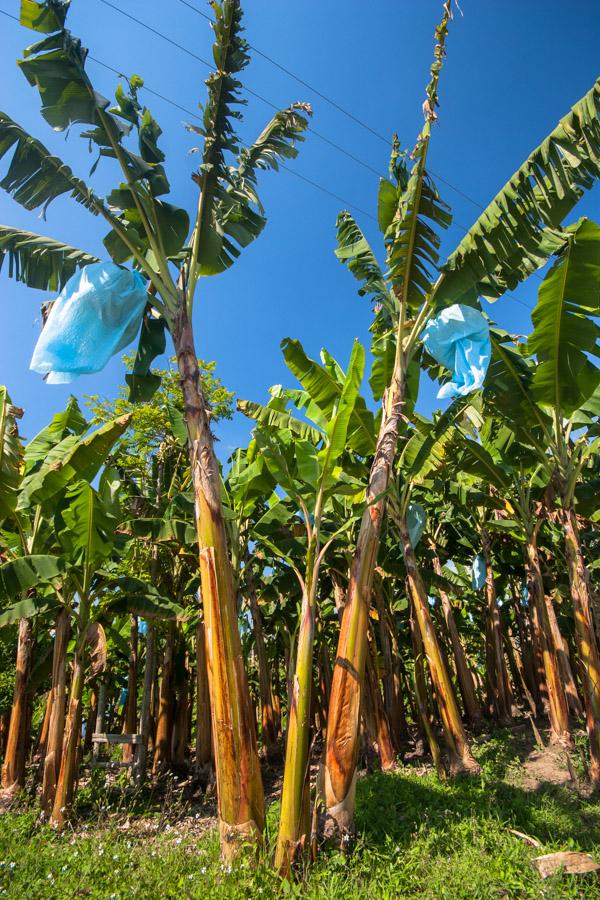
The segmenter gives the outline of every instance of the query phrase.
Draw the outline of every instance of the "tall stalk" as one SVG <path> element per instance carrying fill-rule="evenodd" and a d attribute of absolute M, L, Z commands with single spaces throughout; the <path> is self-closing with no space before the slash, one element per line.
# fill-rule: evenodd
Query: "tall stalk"
<path fill-rule="evenodd" d="M 34 650 L 33 621 L 22 617 L 19 621 L 16 666 L 15 685 L 1 782 L 3 790 L 18 791 L 24 787 L 26 754 L 28 745 L 29 711 L 30 700 L 28 688 Z"/>
<path fill-rule="evenodd" d="M 437 701 L 450 760 L 450 772 L 454 774 L 463 771 L 478 773 L 479 767 L 472 755 L 460 715 L 453 687 L 432 622 L 427 595 L 418 566 L 404 516 L 398 520 L 403 546 L 404 557 L 407 574 L 407 583 L 436 694 Z"/>
<path fill-rule="evenodd" d="M 544 590 L 537 545 L 537 535 L 538 529 L 536 525 L 528 536 L 525 563 L 530 599 L 536 605 L 540 627 L 541 646 L 549 707 L 549 715 L 552 736 L 554 740 L 572 744 L 569 724 L 567 700 L 560 670 L 558 656 L 544 595 Z"/>
<path fill-rule="evenodd" d="M 485 590 L 486 594 L 486 648 L 487 672 L 491 695 L 491 703 L 495 716 L 500 724 L 509 724 L 512 720 L 509 682 L 503 648 L 502 627 L 497 599 L 489 536 L 485 528 L 481 528 L 480 532 L 483 556 L 485 560 L 486 574 Z"/>
<path fill-rule="evenodd" d="M 472 674 L 468 664 L 455 620 L 451 602 L 446 591 L 440 588 L 439 592 L 444 619 L 452 647 L 458 683 L 464 706 L 466 716 L 472 725 L 479 726 L 482 720 L 482 710 L 476 692 Z M 434 554 L 433 563 L 433 569 L 438 576 L 442 577 L 442 568 L 439 558 Z"/>
<path fill-rule="evenodd" d="M 416 161 L 410 183 L 411 199 L 402 271 L 394 282 L 393 290 L 398 309 L 394 366 L 389 385 L 383 396 L 381 423 L 366 493 L 366 502 L 352 563 L 346 603 L 344 609 L 336 656 L 327 728 L 324 781 L 326 813 L 325 834 L 341 836 L 354 830 L 355 775 L 359 741 L 360 710 L 366 660 L 368 620 L 372 586 L 385 510 L 385 497 L 389 486 L 396 454 L 399 429 L 406 392 L 406 374 L 411 351 L 430 310 L 426 302 L 407 335 L 409 292 L 412 286 L 412 266 L 417 264 L 416 244 L 426 163 L 432 124 L 435 120 L 439 74 L 445 51 L 445 42 L 450 14 L 450 4 L 448 0 L 443 4 L 443 16 L 436 32 L 437 41 L 434 64 L 424 107 L 425 121 L 415 152 Z M 395 219 L 403 222 L 404 208 L 399 208 Z"/>
<path fill-rule="evenodd" d="M 591 615 L 590 588 L 589 576 L 584 562 L 576 516 L 571 505 L 560 510 L 564 534 L 569 577 L 574 613 L 576 642 L 582 666 L 583 685 L 587 728 L 590 746 L 590 777 L 595 786 L 600 786 L 600 657 Z"/>
<path fill-rule="evenodd" d="M 307 780 L 309 775 L 309 735 L 313 673 L 313 654 L 318 576 L 318 531 L 319 525 L 318 520 L 309 539 L 306 562 L 306 576 L 303 590 L 295 668 L 288 711 L 284 776 L 281 798 L 280 820 L 275 858 L 275 868 L 283 875 L 288 874 L 299 853 L 304 847 L 307 837 L 307 827 L 309 819 Z"/>
<path fill-rule="evenodd" d="M 66 686 L 66 669 L 67 649 L 69 634 L 69 618 L 67 610 L 63 608 L 58 615 L 56 621 L 53 653 L 52 682 L 50 695 L 52 704 L 49 727 L 44 763 L 43 782 L 41 801 L 42 809 L 48 816 L 51 812 L 55 797 L 56 785 L 58 780 L 65 720 Z M 90 734 L 92 729 L 90 724 Z"/>
<path fill-rule="evenodd" d="M 200 385 L 200 376 L 191 323 L 188 317 L 186 297 L 182 291 L 173 336 L 184 399 L 198 537 L 208 673 L 211 704 L 222 854 L 226 858 L 233 857 L 242 841 L 255 841 L 262 833 L 264 822 L 264 797 L 246 673 L 243 663 L 237 606 L 221 501 L 220 473 L 214 450 L 207 404 Z"/>

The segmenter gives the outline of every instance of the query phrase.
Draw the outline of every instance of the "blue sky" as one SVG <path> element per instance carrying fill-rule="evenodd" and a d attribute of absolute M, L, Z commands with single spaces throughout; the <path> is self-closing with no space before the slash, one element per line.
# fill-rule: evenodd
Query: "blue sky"
<path fill-rule="evenodd" d="M 256 53 L 243 78 L 246 86 L 282 108 L 295 100 L 309 100 L 314 107 L 313 128 L 363 162 L 356 162 L 310 132 L 289 172 L 264 175 L 260 192 L 270 220 L 264 233 L 226 274 L 200 282 L 194 316 L 198 354 L 217 361 L 220 378 L 240 397 L 264 402 L 271 383 L 291 384 L 278 347 L 284 336 L 299 338 L 312 356 L 324 345 L 345 365 L 355 336 L 369 344 L 370 305 L 356 295 L 356 283 L 334 256 L 336 214 L 348 205 L 378 252 L 382 243 L 375 223 L 377 172 L 386 173 L 390 144 L 357 124 Z M 486 204 L 545 135 L 598 78 L 599 17 L 595 0 L 528 0 L 461 0 L 462 17 L 455 9 L 440 86 L 441 106 L 430 149 L 429 166 L 455 219 L 443 240 L 442 251 L 449 253 L 478 214 L 477 204 Z M 441 0 L 302 1 L 246 0 L 246 39 L 387 138 L 396 130 L 404 147 L 412 147 L 422 123 L 421 109 L 433 48 L 433 31 L 441 11 Z M 204 59 L 211 59 L 212 36 L 208 23 L 178 0 L 119 0 L 114 5 L 160 32 L 154 35 L 100 0 L 73 0 L 68 24 L 97 59 L 124 73 L 142 75 L 147 85 L 191 112 L 185 113 L 146 93 L 144 98 L 163 128 L 162 148 L 166 151 L 173 201 L 194 211 L 196 196 L 190 177 L 199 158 L 189 152 L 196 140 L 182 127 L 205 97 L 206 66 L 158 36 L 165 35 Z M 47 385 L 27 368 L 40 327 L 39 307 L 46 295 L 13 283 L 3 271 L 0 275 L 2 326 L 0 330 L 0 381 L 7 384 L 14 403 L 26 409 L 21 431 L 30 438 L 66 401 L 70 388 Z M 0 15 L 0 107 L 36 135 L 85 179 L 93 160 L 75 130 L 68 136 L 53 133 L 38 114 L 39 100 L 14 63 L 35 35 Z M 101 240 L 107 229 L 78 205 L 61 198 L 51 206 L 45 223 L 1 194 L 0 221 L 63 239 L 104 257 Z M 491 313 L 502 326 L 526 334 L 539 281 L 534 278 L 497 303 Z M 114 396 L 123 378 L 123 365 L 116 357 L 101 374 L 79 378 L 74 393 Z M 247 441 L 251 422 L 240 416 L 218 427 L 220 457 Z M 251 95 L 240 132 L 250 142 L 272 115 L 272 108 Z M 112 97 L 117 77 L 92 60 L 87 67 L 98 91 Z M 600 218 L 600 190 L 596 187 L 570 216 Z M 104 161 L 91 182 L 100 194 L 118 181 L 111 162 Z M 435 388 L 423 383 L 419 406 L 427 413 L 435 407 Z M 0 9 L 18 16 L 17 0 L 0 0 Z M 342 198 L 343 203 L 296 176 L 302 175 Z M 205 12 L 211 12 L 205 0 L 189 0 Z"/>

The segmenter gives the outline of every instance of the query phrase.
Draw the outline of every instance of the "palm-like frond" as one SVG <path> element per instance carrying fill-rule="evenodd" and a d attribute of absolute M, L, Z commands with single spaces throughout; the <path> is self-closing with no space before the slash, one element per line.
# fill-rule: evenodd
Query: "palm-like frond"
<path fill-rule="evenodd" d="M 279 160 L 294 157 L 297 152 L 295 145 L 308 125 L 306 114 L 311 113 L 308 104 L 295 104 L 277 113 L 250 147 L 242 150 L 232 121 L 242 116 L 235 108 L 244 102 L 240 97 L 241 84 L 237 76 L 249 63 L 248 45 L 243 37 L 242 14 L 239 0 L 224 0 L 213 5 L 216 17 L 214 28 L 216 39 L 212 50 L 217 70 L 207 79 L 208 99 L 204 112 L 203 128 L 197 129 L 204 137 L 201 168 L 197 178 L 201 195 L 194 247 L 202 276 L 216 274 L 230 267 L 243 249 L 260 234 L 266 222 L 256 188 L 257 173 L 261 169 L 277 169 Z M 227 164 L 228 153 L 237 156 L 236 166 Z"/>
<path fill-rule="evenodd" d="M 16 420 L 23 412 L 13 407 L 5 385 L 0 385 L 0 521 L 9 515 L 15 509 L 18 497 L 18 489 L 21 478 L 21 474 L 23 450 L 19 438 Z"/>
<path fill-rule="evenodd" d="M 53 156 L 42 143 L 28 134 L 26 130 L 5 113 L 0 111 L 0 160 L 13 148 L 13 153 L 7 173 L 0 182 L 0 186 L 10 194 L 21 205 L 30 211 L 41 207 L 43 213 L 53 200 L 66 193 L 97 215 L 99 202 L 89 187 L 80 179 L 75 176 L 70 168 L 57 157 Z"/>
<path fill-rule="evenodd" d="M 566 239 L 558 227 L 584 193 L 600 175 L 600 78 L 592 88 L 572 109 L 532 153 L 491 202 L 447 260 L 443 268 L 444 276 L 437 294 L 438 303 L 457 302 L 461 297 L 480 294 L 493 301 L 535 271 L 564 246 Z"/>
<path fill-rule="evenodd" d="M 426 89 L 427 99 L 424 105 L 425 123 L 412 155 L 414 162 L 406 187 L 400 182 L 397 189 L 397 206 L 392 216 L 393 205 L 388 203 L 388 218 L 392 215 L 384 235 L 387 252 L 387 263 L 394 293 L 402 304 L 413 309 L 418 308 L 430 292 L 432 276 L 439 259 L 438 251 L 440 239 L 436 229 L 448 227 L 452 218 L 448 209 L 441 199 L 434 184 L 426 171 L 427 156 L 432 125 L 436 118 L 435 108 L 438 104 L 438 86 L 439 76 L 445 53 L 445 43 L 450 15 L 450 4 L 446 2 L 442 20 L 436 31 L 435 57 L 431 69 L 431 79 Z"/>
<path fill-rule="evenodd" d="M 78 268 L 98 261 L 96 257 L 80 249 L 45 236 L 0 224 L 0 271 L 6 259 L 8 263 L 8 276 L 33 288 L 52 291 L 60 290 Z"/>
<path fill-rule="evenodd" d="M 360 296 L 368 296 L 376 304 L 377 312 L 379 307 L 383 310 L 386 327 L 391 327 L 398 313 L 398 305 L 386 282 L 385 278 L 373 251 L 362 231 L 351 214 L 347 211 L 343 211 L 337 218 L 337 240 L 338 246 L 335 253 L 338 258 L 347 265 L 349 270 L 362 284 L 358 291 Z"/>
<path fill-rule="evenodd" d="M 538 302 L 532 316 L 534 328 L 528 340 L 528 352 L 536 357 L 537 363 L 532 382 L 532 393 L 536 401 L 543 406 L 558 411 L 561 416 L 569 416 L 592 395 L 600 382 L 600 370 L 588 359 L 589 355 L 600 357 L 600 329 L 594 320 L 600 315 L 600 226 L 584 218 L 578 224 L 567 230 L 569 240 L 567 246 L 540 286 Z"/>
<path fill-rule="evenodd" d="M 262 210 L 260 199 L 255 191 L 258 171 L 271 169 L 277 171 L 281 160 L 295 158 L 299 152 L 296 143 L 304 141 L 303 133 L 308 125 L 307 117 L 313 113 L 309 104 L 298 102 L 283 110 L 277 112 L 251 146 L 240 151 L 237 166 L 231 174 L 231 179 L 237 190 L 243 190 L 249 200 Z"/>
<path fill-rule="evenodd" d="M 315 445 L 319 444 L 324 438 L 324 433 L 311 426 L 275 405 L 263 405 L 247 400 L 237 400 L 237 409 L 248 417 L 256 421 L 259 425 L 269 429 L 275 429 L 288 430 L 294 435 Z"/>

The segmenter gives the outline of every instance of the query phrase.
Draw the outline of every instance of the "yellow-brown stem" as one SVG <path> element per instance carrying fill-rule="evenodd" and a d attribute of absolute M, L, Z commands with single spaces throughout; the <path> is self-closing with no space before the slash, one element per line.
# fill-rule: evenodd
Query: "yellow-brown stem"
<path fill-rule="evenodd" d="M 587 728 L 590 746 L 590 775 L 594 786 L 600 786 L 600 656 L 591 617 L 590 586 L 588 573 L 583 558 L 575 512 L 570 508 L 561 510 L 571 591 L 575 621 L 575 632 L 578 651 L 582 667 Z"/>
<path fill-rule="evenodd" d="M 42 810 L 48 815 L 50 815 L 54 802 L 60 764 L 65 722 L 66 686 L 66 665 L 67 649 L 70 630 L 68 613 L 66 609 L 61 609 L 56 621 L 53 654 L 51 701 L 52 706 L 44 765 L 43 783 L 41 801 Z"/>
<path fill-rule="evenodd" d="M 454 616 L 452 605 L 446 591 L 440 588 L 439 592 L 445 624 L 450 638 L 454 658 L 459 689 L 463 700 L 465 715 L 472 725 L 479 726 L 482 720 L 482 711 L 476 694 L 475 687 L 471 671 L 467 661 Z M 442 568 L 438 556 L 433 556 L 433 570 L 440 578 L 442 575 Z"/>
<path fill-rule="evenodd" d="M 16 665 L 15 684 L 5 757 L 2 769 L 2 788 L 16 791 L 22 788 L 25 782 L 25 766 L 28 741 L 29 706 L 30 702 L 28 687 L 31 672 L 34 644 L 32 619 L 21 618 L 19 622 Z"/>
<path fill-rule="evenodd" d="M 407 583 L 433 683 L 450 760 L 450 770 L 452 774 L 462 771 L 479 772 L 479 767 L 472 755 L 463 726 L 450 677 L 444 662 L 430 613 L 427 595 L 416 560 L 405 519 L 401 517 L 399 524 L 407 577 Z"/>
<path fill-rule="evenodd" d="M 242 842 L 257 841 L 262 834 L 264 823 L 264 796 L 246 674 L 242 658 L 237 606 L 221 501 L 220 473 L 214 450 L 207 404 L 200 385 L 200 376 L 191 325 L 187 316 L 186 297 L 181 295 L 173 335 L 184 400 L 192 477 L 195 499 L 208 676 L 211 704 L 222 854 L 226 860 L 234 856 Z"/>
<path fill-rule="evenodd" d="M 552 736 L 554 740 L 572 744 L 568 715 L 567 700 L 561 677 L 557 652 L 548 616 L 535 534 L 526 542 L 526 569 L 530 599 L 537 607 L 540 626 L 540 637 L 549 707 L 549 716 Z"/>

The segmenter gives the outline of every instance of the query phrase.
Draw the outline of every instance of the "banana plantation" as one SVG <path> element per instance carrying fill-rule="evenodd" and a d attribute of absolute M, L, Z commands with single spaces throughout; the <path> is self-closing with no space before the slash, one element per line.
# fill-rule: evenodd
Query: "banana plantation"
<path fill-rule="evenodd" d="M 453 215 L 428 165 L 445 99 L 444 65 L 458 22 L 450 0 L 440 3 L 424 93 L 422 128 L 406 146 L 390 135 L 388 175 L 372 182 L 380 240 L 368 242 L 360 213 L 338 212 L 333 250 L 346 274 L 347 302 L 367 307 L 371 326 L 337 359 L 325 348 L 312 356 L 295 335 L 280 334 L 285 378 L 262 395 L 236 397 L 222 380 L 203 326 L 203 288 L 231 268 L 243 279 L 245 249 L 269 226 L 259 191 L 311 141 L 312 106 L 296 101 L 276 112 L 247 146 L 237 134 L 245 111 L 241 82 L 252 55 L 239 0 L 210 4 L 214 66 L 203 91 L 200 123 L 188 126 L 197 147 L 187 210 L 170 199 L 169 161 L 141 77 L 119 77 L 111 100 L 94 88 L 86 49 L 69 27 L 69 0 L 21 0 L 19 18 L 27 45 L 17 63 L 41 116 L 35 133 L 18 123 L 22 111 L 5 98 L 0 116 L 0 185 L 17 207 L 44 215 L 54 202 L 89 212 L 105 249 L 104 258 L 46 235 L 0 224 L 1 273 L 45 293 L 39 327 L 31 340 L 32 369 L 47 380 L 48 423 L 32 437 L 15 388 L 0 385 L 0 857 L 0 893 L 18 897 L 256 896 L 599 897 L 600 841 L 600 422 L 600 225 L 577 210 L 600 176 L 600 79 L 553 116 L 555 124 L 483 210 L 450 254 L 440 249 Z M 32 870 L 19 881 L 20 854 L 59 856 L 80 840 L 107 841 L 108 827 L 126 867 L 116 888 L 100 884 L 101 849 L 78 884 Z M 182 831 L 186 854 L 135 863 L 123 839 L 158 814 L 158 833 L 205 819 L 203 833 Z M 518 746 L 510 765 L 526 773 L 525 759 L 553 760 L 563 774 L 560 787 L 527 800 L 500 778 L 498 759 Z M 120 393 L 109 398 L 98 388 L 52 415 L 52 386 L 101 371 L 114 355 L 123 360 Z M 109 189 L 100 194 L 43 144 L 46 127 L 87 143 Z M 489 881 L 468 887 L 472 860 L 449 888 L 426 880 L 463 833 Z M 494 320 L 529 276 L 537 291 L 529 334 L 512 334 Z M 217 443 L 221 424 L 237 415 L 248 440 L 232 451 Z M 419 393 L 434 383 L 439 409 L 425 416 Z M 494 869 L 495 848 L 520 871 Z M 239 302 L 252 302 L 253 284 L 238 281 Z M 571 817 L 553 808 L 561 789 Z M 492 833 L 473 823 L 480 805 Z"/>

